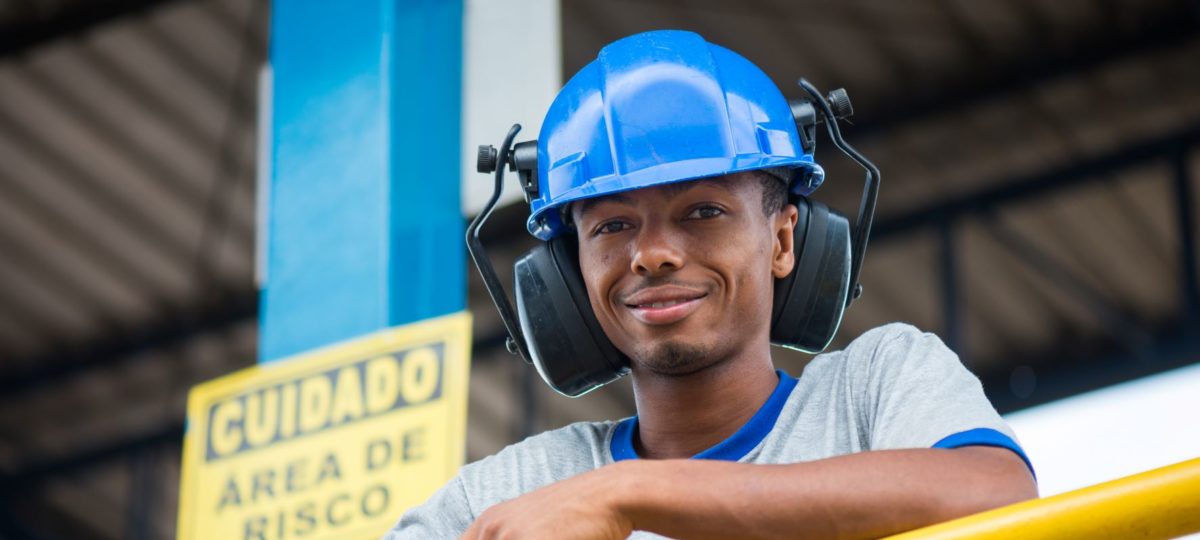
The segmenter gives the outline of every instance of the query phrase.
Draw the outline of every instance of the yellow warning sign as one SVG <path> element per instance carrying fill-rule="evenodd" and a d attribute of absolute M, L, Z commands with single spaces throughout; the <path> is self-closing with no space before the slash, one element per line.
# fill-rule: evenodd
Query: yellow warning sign
<path fill-rule="evenodd" d="M 407 508 L 419 504 L 457 472 L 463 461 L 470 338 L 470 314 L 465 312 L 379 332 L 278 362 L 257 366 L 199 385 L 188 396 L 188 430 L 185 437 L 177 537 L 182 540 L 232 539 L 265 540 L 378 539 Z"/>

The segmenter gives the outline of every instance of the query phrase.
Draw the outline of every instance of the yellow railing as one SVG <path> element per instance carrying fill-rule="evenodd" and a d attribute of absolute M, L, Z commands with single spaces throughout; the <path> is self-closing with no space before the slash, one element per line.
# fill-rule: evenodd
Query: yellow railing
<path fill-rule="evenodd" d="M 888 540 L 1009 539 L 1015 538 L 1026 539 L 1126 538 L 1151 539 L 1173 538 L 1200 531 L 1200 458 L 1046 498 L 1028 501 L 893 536 Z"/>

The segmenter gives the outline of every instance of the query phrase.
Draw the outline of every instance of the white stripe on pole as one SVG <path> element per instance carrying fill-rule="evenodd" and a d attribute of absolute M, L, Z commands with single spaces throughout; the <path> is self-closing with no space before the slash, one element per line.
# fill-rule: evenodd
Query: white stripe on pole
<path fill-rule="evenodd" d="M 559 0 L 464 0 L 464 38 L 462 141 L 462 202 L 464 214 L 473 215 L 484 205 L 493 188 L 489 178 L 475 171 L 476 147 L 481 144 L 498 145 L 513 122 L 523 125 L 517 141 L 536 139 L 545 112 L 562 84 L 561 18 Z M 508 175 L 502 203 L 522 200 L 514 175 Z"/>

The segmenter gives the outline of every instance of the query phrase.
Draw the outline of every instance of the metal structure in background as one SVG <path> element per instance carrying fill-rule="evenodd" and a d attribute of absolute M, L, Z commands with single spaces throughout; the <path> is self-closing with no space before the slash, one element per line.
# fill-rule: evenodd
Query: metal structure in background
<path fill-rule="evenodd" d="M 1192 0 L 1120 1 L 1088 6 L 1022 1 L 964 8 L 939 0 L 896 6 L 849 2 L 820 8 L 822 29 L 797 16 L 810 4 L 757 0 L 744 6 L 676 1 L 574 0 L 563 5 L 565 74 L 572 72 L 604 42 L 650 27 L 689 27 L 754 59 L 782 83 L 801 75 L 854 90 L 859 115 L 846 135 L 898 157 L 880 165 L 889 173 L 867 265 L 898 262 L 932 287 L 913 286 L 927 306 L 920 309 L 886 283 L 865 281 L 866 295 L 849 314 L 866 319 L 919 317 L 963 354 L 1000 410 L 1011 410 L 1198 361 L 1200 343 L 1200 285 L 1197 281 L 1196 165 L 1200 128 L 1195 57 L 1200 53 L 1200 4 Z M 266 1 L 132 0 L 29 2 L 0 6 L 0 303 L 0 538 L 104 537 L 103 530 L 120 530 L 125 538 L 151 538 L 170 528 L 172 472 L 182 430 L 179 395 L 193 383 L 254 362 L 254 318 L 261 310 L 252 278 L 255 72 L 266 56 Z M 473 398 L 473 423 L 498 425 L 485 437 L 512 440 L 573 417 L 578 408 L 628 401 L 628 389 L 614 388 L 588 402 L 548 402 L 533 370 L 499 361 L 502 342 L 476 288 L 469 299 L 477 312 L 476 369 L 504 376 L 487 381 L 503 388 Z M 1134 193 L 1149 187 L 1162 192 L 1153 209 L 1171 225 L 1160 231 L 1137 222 L 1145 216 L 1094 212 L 1166 251 L 1165 258 L 1132 263 L 1081 250 L 1059 216 L 1032 230 L 1026 217 L 1061 199 Z M 989 306 L 996 294 L 981 290 L 970 261 L 983 249 L 1029 290 L 1027 310 L 1081 314 L 1058 322 L 1062 339 L 1029 349 L 982 354 L 970 347 L 993 328 Z M 1144 269 L 1175 303 L 1153 313 L 1113 291 L 1121 276 L 1106 274 L 1111 262 Z M 162 413 L 97 429 L 87 413 L 98 404 L 125 400 Z M 518 254 L 526 245 L 521 208 L 498 210 L 496 221 L 511 220 L 513 235 L 487 241 Z M 24 414 L 65 426 L 61 432 L 36 433 L 11 420 Z M 1075 111 L 1046 96 L 1062 89 L 1092 110 Z M 16 102 L 70 117 L 70 124 L 26 114 Z M 116 524 L 69 511 L 85 500 Z M 992 152 L 1010 161 L 955 173 L 962 162 L 988 162 Z M 100 98 L 120 94 L 138 107 L 124 110 Z M 1038 158 L 1021 161 L 1004 147 L 1021 145 Z M 797 50 L 781 54 L 777 36 L 790 36 Z M 915 246 L 914 256 L 900 260 L 886 258 Z M 80 491 L 82 499 L 54 498 L 63 491 Z M 52 306 L 67 297 L 73 314 Z M 121 500 L 156 501 L 139 509 Z M 410 128 L 411 143 L 430 133 Z M 980 140 L 994 147 L 985 151 L 966 143 Z M 132 387 L 118 382 L 156 376 Z M 827 37 L 839 47 L 814 46 Z M 98 484 L 123 486 L 100 492 Z"/>
<path fill-rule="evenodd" d="M 71 282 L 78 312 L 104 314 L 94 338 L 81 340 L 50 324 L 47 310 L 6 292 L 0 296 L 5 324 L 17 324 L 26 339 L 46 339 L 57 345 L 22 356 L 0 351 L 4 377 L 0 394 L 9 405 L 113 370 L 117 358 L 153 359 L 165 353 L 178 359 L 161 372 L 161 390 L 181 396 L 195 375 L 189 344 L 199 336 L 232 336 L 259 312 L 252 280 L 230 280 L 228 250 L 253 250 L 253 218 L 246 203 L 255 162 L 245 143 L 254 136 L 254 86 L 265 55 L 267 1 L 230 3 L 168 0 L 120 0 L 112 3 L 6 3 L 0 11 L 0 70 L 12 75 L 0 89 L 0 102 L 10 104 L 33 94 L 73 121 L 83 136 L 61 138 L 47 134 L 57 124 L 8 107 L 0 113 L 0 146 L 13 151 L 0 160 L 9 165 L 1 174 L 7 216 L 24 216 L 26 229 L 6 220 L 0 243 L 4 252 L 42 264 L 38 274 Z M 89 500 L 132 540 L 163 537 L 164 515 L 174 515 L 171 492 L 163 493 L 164 462 L 177 461 L 183 429 L 181 416 L 167 423 L 148 422 L 111 437 L 86 437 L 66 453 L 25 452 L 18 467 L 0 469 L 0 538 L 103 537 L 100 526 L 49 502 L 46 477 Z M 143 297 L 147 319 L 137 321 L 112 304 L 113 294 L 95 291 L 95 279 L 79 279 L 81 272 L 105 278 Z M 27 231 L 32 218 L 41 220 L 54 238 L 91 264 L 65 263 L 51 244 L 28 246 L 16 231 Z M 98 467 L 128 476 L 102 492 L 78 479 Z M 118 159 L 96 163 L 70 145 L 89 140 Z M 189 41 L 192 29 L 180 30 L 181 18 L 221 45 L 200 50 Z M 166 68 L 184 77 L 173 93 L 146 72 Z M 183 209 L 174 219 L 196 225 L 180 237 L 181 228 L 162 224 L 160 208 Z M 139 200 L 122 182 L 142 182 L 164 197 Z M 221 371 L 246 362 L 247 356 L 235 346 L 221 346 L 230 356 Z M 76 53 L 84 69 L 54 70 L 54 62 Z M 99 210 L 82 213 L 62 189 L 70 189 Z M 98 108 L 95 103 L 117 91 L 131 101 Z M 0 431 L 0 441 L 23 448 L 21 436 Z M 121 399 L 146 400 L 146 391 L 121 395 Z M 153 55 L 126 55 L 146 43 Z M 59 52 L 50 62 L 29 60 L 46 57 L 44 50 Z M 144 502 L 119 509 L 120 499 Z M 4 281 L 20 278 L 5 266 Z M 180 298 L 180 285 L 193 296 Z M 27 313 L 10 321 L 17 309 Z M 72 416 L 86 416 L 86 406 Z M 153 115 L 149 125 L 140 115 Z"/>
<path fill-rule="evenodd" d="M 970 220 L 980 221 L 994 240 L 1094 314 L 1111 333 L 1117 353 L 1098 354 L 1094 351 L 1048 351 L 1044 357 L 1024 359 L 1020 367 L 979 374 L 990 399 L 1003 413 L 1190 364 L 1200 360 L 1200 338 L 1195 330 L 1200 322 L 1200 295 L 1197 290 L 1195 219 L 1188 156 L 1200 143 L 1200 124 L 1165 136 L 1129 144 L 1107 155 L 1095 157 L 1032 175 L 995 182 L 993 188 L 942 200 L 878 222 L 874 242 L 879 243 L 926 228 L 936 228 L 939 235 L 939 265 L 942 269 L 943 333 L 952 347 L 968 332 L 959 314 L 964 295 L 956 266 L 955 226 Z M 1043 252 L 1002 223 L 1004 209 L 1041 197 L 1105 182 L 1116 182 L 1119 172 L 1157 162 L 1168 165 L 1173 196 L 1179 261 L 1177 275 L 1180 304 L 1176 316 L 1148 328 L 1058 264 L 1053 254 Z M 1025 365 L 1037 371 L 1034 387 L 1014 392 L 1013 370 Z"/>

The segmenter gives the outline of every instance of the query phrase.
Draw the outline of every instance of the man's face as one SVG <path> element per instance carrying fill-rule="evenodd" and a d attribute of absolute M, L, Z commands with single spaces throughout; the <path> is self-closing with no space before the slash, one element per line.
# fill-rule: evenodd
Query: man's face
<path fill-rule="evenodd" d="M 763 189 L 755 173 L 740 173 L 712 179 L 659 186 L 583 201 L 572 206 L 572 217 L 578 232 L 580 265 L 594 312 L 607 335 L 633 361 L 635 373 L 640 367 L 662 374 L 689 374 L 768 341 L 774 279 L 785 276 L 793 266 L 792 232 L 797 214 L 794 205 L 768 215 L 763 208 Z"/>

